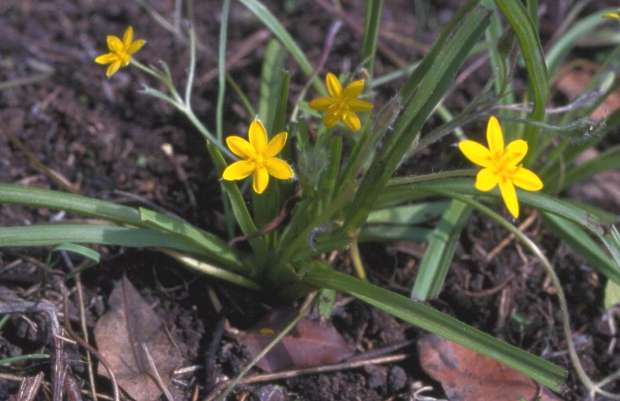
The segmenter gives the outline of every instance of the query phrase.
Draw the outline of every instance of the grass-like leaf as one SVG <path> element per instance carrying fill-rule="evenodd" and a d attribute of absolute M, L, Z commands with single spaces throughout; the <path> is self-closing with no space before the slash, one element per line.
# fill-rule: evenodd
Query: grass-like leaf
<path fill-rule="evenodd" d="M 553 233 L 568 244 L 571 248 L 587 260 L 592 268 L 618 284 L 620 284 L 620 265 L 616 265 L 607 253 L 592 239 L 588 233 L 575 223 L 562 217 L 549 213 L 543 213 L 545 221 L 551 228 Z"/>
<path fill-rule="evenodd" d="M 298 63 L 304 73 L 308 76 L 312 76 L 314 69 L 309 60 L 290 34 L 271 12 L 258 0 L 238 0 L 245 6 L 281 41 L 283 45 Z M 325 93 L 325 88 L 320 80 L 316 76 L 313 80 L 313 84 L 317 91 L 323 94 Z"/>
<path fill-rule="evenodd" d="M 428 245 L 420 264 L 414 285 L 411 294 L 412 299 L 425 300 L 434 298 L 438 296 L 442 289 L 454 256 L 458 239 L 471 213 L 471 207 L 453 199 L 448 209 L 444 213 L 442 218 L 430 236 Z"/>
<path fill-rule="evenodd" d="M 9 184 L 0 184 L 0 203 L 18 204 L 23 205 L 61 210 L 78 214 L 84 216 L 100 218 L 114 222 L 138 226 L 141 224 L 139 212 L 133 208 L 95 199 L 73 194 L 42 189 Z"/>
<path fill-rule="evenodd" d="M 556 391 L 566 378 L 568 372 L 554 364 L 495 338 L 443 313 L 442 313 L 423 303 L 414 301 L 403 296 L 345 274 L 334 271 L 316 263 L 302 278 L 303 282 L 321 288 L 327 288 L 346 293 L 409 323 L 497 360 L 521 372 L 542 384 Z"/>

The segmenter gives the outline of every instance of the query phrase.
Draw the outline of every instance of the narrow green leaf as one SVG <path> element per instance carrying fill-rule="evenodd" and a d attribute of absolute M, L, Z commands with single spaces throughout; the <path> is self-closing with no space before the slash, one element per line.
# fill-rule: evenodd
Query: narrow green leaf
<path fill-rule="evenodd" d="M 376 50 L 378 42 L 381 22 L 383 12 L 384 0 L 368 0 L 366 3 L 366 9 L 364 25 L 364 33 L 362 45 L 362 56 L 365 61 L 365 66 L 371 76 L 373 75 L 373 70 Z"/>
<path fill-rule="evenodd" d="M 50 355 L 46 354 L 36 353 L 34 354 L 29 354 L 10 357 L 0 359 L 0 366 L 8 366 L 19 363 L 24 361 L 49 359 Z"/>
<path fill-rule="evenodd" d="M 577 223 L 595 233 L 604 232 L 604 226 L 618 222 L 618 217 L 605 212 L 595 214 L 567 201 L 559 199 L 541 192 L 518 191 L 519 201 L 524 204 L 542 210 L 564 217 Z M 437 193 L 451 192 L 466 195 L 476 196 L 487 199 L 500 197 L 498 190 L 483 193 L 476 190 L 471 179 L 444 179 L 435 181 L 421 183 L 413 185 L 396 185 L 388 187 L 384 195 L 394 201 L 391 191 L 395 191 L 402 202 L 409 201 L 408 195 L 413 199 L 419 199 L 424 192 Z"/>
<path fill-rule="evenodd" d="M 377 224 L 363 226 L 359 236 L 359 242 L 384 242 L 405 241 L 426 242 L 433 231 L 427 228 L 414 225 L 399 225 Z"/>
<path fill-rule="evenodd" d="M 449 205 L 449 201 L 435 201 L 388 208 L 376 210 L 370 213 L 366 223 L 367 224 L 409 225 L 414 224 L 424 223 L 440 217 Z"/>
<path fill-rule="evenodd" d="M 467 57 L 471 49 L 485 30 L 489 20 L 490 11 L 479 7 L 471 10 L 455 25 L 449 39 L 434 46 L 440 49 L 430 52 L 436 56 L 435 62 L 432 67 L 427 69 L 421 78 L 416 92 L 396 121 L 394 131 L 387 139 L 386 143 L 380 151 L 362 182 L 351 205 L 346 212 L 344 230 L 354 230 L 363 224 L 371 210 L 372 206 L 383 191 L 388 180 L 393 174 L 405 153 L 416 140 L 424 123 L 444 94 L 452 84 L 454 76 Z M 418 69 L 425 65 L 424 60 Z M 417 75 L 415 71 L 412 76 Z"/>
<path fill-rule="evenodd" d="M 496 4 L 502 13 L 507 19 L 517 36 L 528 73 L 529 90 L 533 97 L 534 107 L 530 116 L 530 120 L 543 121 L 545 116 L 545 109 L 549 94 L 549 88 L 548 75 L 545 62 L 543 49 L 540 40 L 535 23 L 530 17 L 527 10 L 521 1 L 507 0 L 495 0 Z M 538 140 L 537 134 L 538 128 L 533 125 L 529 125 L 526 129 L 525 137 L 531 147 L 535 148 Z M 534 3 L 530 0 L 529 4 Z M 531 12 L 537 12 L 536 9 Z"/>
<path fill-rule="evenodd" d="M 139 226 L 141 222 L 139 212 L 133 208 L 82 196 L 56 191 L 21 186 L 10 184 L 0 184 L 0 203 L 16 204 L 61 210 L 78 214 L 84 216 L 95 217 L 115 222 Z"/>
<path fill-rule="evenodd" d="M 283 45 L 298 63 L 304 73 L 309 77 L 314 73 L 314 68 L 304 53 L 292 37 L 284 27 L 270 11 L 258 0 L 239 0 L 246 7 L 281 41 Z M 326 92 L 321 80 L 314 76 L 313 83 L 314 87 L 322 94 Z"/>
<path fill-rule="evenodd" d="M 131 247 L 146 247 L 167 248 L 198 255 L 203 255 L 204 251 L 194 243 L 166 233 L 142 228 L 128 228 L 109 225 L 63 224 L 51 224 L 47 225 L 37 225 L 17 227 L 0 227 L 0 247 L 22 247 L 45 246 L 55 246 L 68 243 L 98 244 Z"/>
<path fill-rule="evenodd" d="M 438 311 L 423 303 L 414 301 L 403 296 L 345 274 L 334 271 L 317 263 L 302 278 L 303 282 L 318 288 L 327 288 L 346 293 L 409 323 L 499 361 L 517 370 L 544 385 L 556 391 L 567 377 L 567 371 L 554 364 L 495 338 L 450 316 Z"/>
<path fill-rule="evenodd" d="M 144 208 L 139 208 L 140 215 L 143 225 L 159 229 L 169 233 L 173 233 L 193 242 L 201 248 L 203 254 L 209 255 L 210 259 L 231 267 L 239 268 L 241 263 L 236 255 L 230 247 L 230 246 L 214 235 L 199 229 L 188 223 L 180 219 L 169 216 Z"/>
<path fill-rule="evenodd" d="M 615 264 L 608 254 L 577 224 L 560 216 L 545 212 L 543 214 L 546 224 L 551 227 L 552 232 L 568 244 L 572 249 L 585 258 L 593 269 L 606 276 L 609 280 L 620 284 L 620 266 Z"/>
<path fill-rule="evenodd" d="M 453 200 L 440 221 L 430 236 L 428 245 L 420 264 L 413 288 L 411 292 L 411 298 L 415 300 L 426 300 L 438 297 L 442 289 L 454 256 L 458 239 L 471 214 L 471 207 L 461 202 Z"/>
<path fill-rule="evenodd" d="M 278 105 L 274 100 L 280 98 L 280 89 L 283 78 L 283 72 L 286 59 L 287 53 L 278 40 L 272 39 L 267 45 L 264 53 L 260 85 L 260 89 L 259 106 L 258 110 L 259 116 L 264 123 L 268 131 L 273 134 L 274 124 L 274 119 Z"/>
<path fill-rule="evenodd" d="M 99 263 L 101 258 L 100 253 L 90 248 L 80 245 L 73 243 L 65 243 L 56 247 L 52 250 L 53 252 L 60 251 L 65 251 L 77 254 L 89 259 L 97 264 Z"/>
<path fill-rule="evenodd" d="M 606 19 L 603 17 L 606 13 L 616 11 L 610 7 L 596 12 L 575 22 L 565 33 L 560 36 L 555 44 L 547 51 L 546 60 L 547 66 L 549 73 L 553 75 L 561 64 L 564 59 L 574 47 L 578 40 L 585 37 L 599 26 L 607 23 Z"/>

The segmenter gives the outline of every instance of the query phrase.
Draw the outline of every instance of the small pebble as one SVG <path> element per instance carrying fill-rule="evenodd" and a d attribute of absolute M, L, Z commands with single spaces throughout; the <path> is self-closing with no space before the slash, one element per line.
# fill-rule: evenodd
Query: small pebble
<path fill-rule="evenodd" d="M 405 371 L 402 367 L 398 366 L 392 366 L 389 372 L 388 377 L 388 387 L 391 392 L 396 392 L 402 390 L 406 386 L 407 382 L 407 375 Z"/>

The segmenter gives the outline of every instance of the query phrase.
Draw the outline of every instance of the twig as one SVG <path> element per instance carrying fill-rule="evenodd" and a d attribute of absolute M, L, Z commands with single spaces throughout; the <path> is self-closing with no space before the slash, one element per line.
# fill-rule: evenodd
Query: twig
<path fill-rule="evenodd" d="M 112 383 L 113 397 L 114 401 L 120 401 L 119 387 L 114 373 L 107 361 L 95 348 L 81 339 L 72 329 L 69 321 L 68 300 L 68 295 L 65 286 L 61 284 L 61 291 L 63 296 L 63 300 L 65 319 L 65 329 L 75 342 L 97 357 L 97 358 L 105 368 Z"/>
<path fill-rule="evenodd" d="M 38 393 L 40 387 L 42 383 L 44 374 L 40 371 L 37 375 L 29 377 L 25 377 L 22 381 L 16 397 L 17 401 L 33 401 Z"/>
<path fill-rule="evenodd" d="M 249 384 L 287 379 L 304 375 L 324 373 L 338 371 L 354 369 L 370 365 L 393 363 L 403 361 L 412 355 L 408 353 L 402 353 L 400 354 L 352 361 L 310 368 L 288 370 L 275 373 L 263 374 L 259 374 L 248 377 L 239 381 L 239 384 Z M 228 380 L 219 384 L 217 389 L 207 398 L 203 401 L 212 401 L 219 390 L 223 387 L 228 384 Z"/>
<path fill-rule="evenodd" d="M 515 235 L 511 233 L 503 240 L 490 252 L 486 256 L 486 261 L 489 262 L 495 258 L 496 256 L 500 254 L 502 250 L 506 247 L 515 239 Z M 525 231 L 536 219 L 538 213 L 533 213 L 517 228 L 521 231 Z"/>
<path fill-rule="evenodd" d="M 149 367 L 152 372 L 153 377 L 166 397 L 168 401 L 174 401 L 174 398 L 166 385 L 163 380 L 151 355 L 147 345 L 145 343 L 141 343 L 141 346 L 148 363 Z"/>
<path fill-rule="evenodd" d="M 286 326 L 282 330 L 261 352 L 257 354 L 254 358 L 239 374 L 235 379 L 231 381 L 221 396 L 218 397 L 218 401 L 224 401 L 234 388 L 253 367 L 290 332 L 307 313 L 310 309 L 316 296 L 317 292 L 315 291 L 307 295 L 296 317 Z M 219 391 L 214 391 L 212 395 L 207 398 L 207 400 L 211 400 L 216 397 Z"/>

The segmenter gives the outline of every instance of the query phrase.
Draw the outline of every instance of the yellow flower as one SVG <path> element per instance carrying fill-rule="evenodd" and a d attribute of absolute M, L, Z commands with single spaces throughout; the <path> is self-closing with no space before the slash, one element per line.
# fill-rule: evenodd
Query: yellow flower
<path fill-rule="evenodd" d="M 488 121 L 486 134 L 488 144 L 488 148 L 472 140 L 464 140 L 459 143 L 459 150 L 473 163 L 484 168 L 477 173 L 475 186 L 478 190 L 486 192 L 499 185 L 500 193 L 508 210 L 515 219 L 519 217 L 519 205 L 515 186 L 530 191 L 539 191 L 544 187 L 540 178 L 533 172 L 523 167 L 520 163 L 528 152 L 528 145 L 526 141 L 520 139 L 512 141 L 505 148 L 502 128 L 496 116 L 491 116 Z"/>
<path fill-rule="evenodd" d="M 358 131 L 361 127 L 361 122 L 356 112 L 369 112 L 373 107 L 372 103 L 356 98 L 363 92 L 365 84 L 365 80 L 356 80 L 350 83 L 343 89 L 341 84 L 337 77 L 333 73 L 329 72 L 326 76 L 325 81 L 329 96 L 315 98 L 310 102 L 310 106 L 316 110 L 325 112 L 323 122 L 327 128 L 332 128 L 341 120 L 351 131 Z"/>
<path fill-rule="evenodd" d="M 133 40 L 133 29 L 130 25 L 124 33 L 122 39 L 113 35 L 107 35 L 107 44 L 110 52 L 98 56 L 95 60 L 96 63 L 101 64 L 109 64 L 105 74 L 108 78 L 117 72 L 122 67 L 126 67 L 131 62 L 132 56 L 142 48 L 146 42 L 143 39 Z"/>
<path fill-rule="evenodd" d="M 223 171 L 222 178 L 229 181 L 244 179 L 253 173 L 253 190 L 259 194 L 263 193 L 268 185 L 270 175 L 278 179 L 286 180 L 293 177 L 294 173 L 290 165 L 285 161 L 276 157 L 284 148 L 287 138 L 287 132 L 280 132 L 269 141 L 266 129 L 259 119 L 255 118 L 250 125 L 248 131 L 249 142 L 240 136 L 228 136 L 225 140 L 230 151 L 242 159 L 231 164 Z"/>
<path fill-rule="evenodd" d="M 613 19 L 620 20 L 620 11 L 616 11 L 618 12 L 609 12 L 605 14 L 604 13 L 604 17 L 611 19 Z"/>

